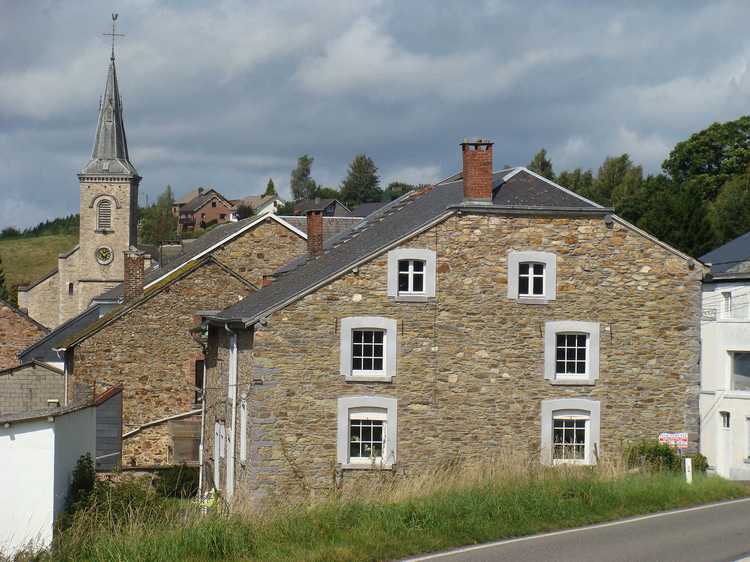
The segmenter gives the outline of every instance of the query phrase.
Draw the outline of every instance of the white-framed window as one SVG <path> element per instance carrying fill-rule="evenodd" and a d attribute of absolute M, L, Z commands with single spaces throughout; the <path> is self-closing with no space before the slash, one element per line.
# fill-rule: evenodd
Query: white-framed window
<path fill-rule="evenodd" d="M 600 326 L 598 322 L 568 321 L 548 321 L 545 325 L 545 378 L 553 384 L 594 384 L 599 375 Z"/>
<path fill-rule="evenodd" d="M 390 382 L 396 373 L 397 357 L 397 320 L 388 318 L 387 317 L 350 317 L 341 319 L 340 328 L 340 372 L 348 381 L 371 381 Z"/>
<path fill-rule="evenodd" d="M 722 318 L 727 319 L 731 319 L 732 315 L 732 295 L 731 291 L 722 292 Z"/>
<path fill-rule="evenodd" d="M 599 447 L 600 421 L 600 402 L 584 398 L 565 398 L 562 399 L 543 400 L 541 404 L 541 452 L 542 462 L 546 464 L 596 464 L 598 458 L 601 454 Z"/>
<path fill-rule="evenodd" d="M 745 421 L 746 429 L 746 453 L 745 457 L 750 460 L 750 416 L 746 417 Z"/>
<path fill-rule="evenodd" d="M 535 251 L 509 251 L 507 257 L 507 297 L 522 303 L 542 303 L 556 299 L 556 279 L 557 261 L 555 253 Z"/>
<path fill-rule="evenodd" d="M 388 397 L 368 396 L 348 396 L 339 398 L 337 402 L 337 461 L 343 468 L 371 468 L 375 469 L 392 468 L 396 461 L 397 437 L 397 399 Z"/>
<path fill-rule="evenodd" d="M 730 353 L 731 373 L 731 390 L 742 391 L 750 391 L 750 351 L 735 351 Z"/>
<path fill-rule="evenodd" d="M 731 429 L 731 417 L 730 412 L 726 411 L 720 411 L 719 414 L 721 423 L 721 427 L 724 429 Z"/>
<path fill-rule="evenodd" d="M 584 464 L 590 456 L 589 451 L 590 445 L 589 435 L 590 415 L 573 411 L 558 411 L 553 413 L 552 422 L 553 427 L 552 448 L 552 464 L 562 464 L 566 463 L 579 464 Z"/>
<path fill-rule="evenodd" d="M 383 454 L 387 446 L 387 410 L 380 408 L 350 408 L 349 413 L 349 463 L 383 463 Z"/>
<path fill-rule="evenodd" d="M 111 230 L 112 226 L 112 202 L 108 199 L 102 199 L 96 204 L 97 214 L 97 230 Z"/>
<path fill-rule="evenodd" d="M 387 258 L 388 262 L 387 295 L 398 301 L 415 302 L 421 302 L 436 296 L 436 254 L 433 250 L 414 248 L 397 248 L 389 252 Z"/>
<path fill-rule="evenodd" d="M 528 262 L 519 262 L 518 297 L 545 297 L 545 275 L 546 266 L 544 263 Z"/>
<path fill-rule="evenodd" d="M 425 269 L 426 263 L 424 260 L 410 259 L 403 259 L 398 261 L 398 295 L 424 295 L 425 291 Z"/>

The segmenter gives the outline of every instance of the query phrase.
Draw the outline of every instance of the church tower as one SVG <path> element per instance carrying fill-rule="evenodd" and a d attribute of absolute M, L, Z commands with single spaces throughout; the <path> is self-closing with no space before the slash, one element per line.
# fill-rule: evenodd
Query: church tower
<path fill-rule="evenodd" d="M 86 308 L 91 299 L 124 280 L 124 252 L 137 243 L 138 186 L 141 178 L 129 158 L 123 114 L 122 101 L 120 96 L 113 48 L 103 97 L 101 101 L 95 139 L 91 159 L 78 174 L 80 186 L 80 233 L 78 253 L 77 266 L 77 286 L 61 283 L 61 320 L 72 316 Z M 63 305 L 67 299 L 70 309 Z M 61 279 L 67 276 L 61 271 Z"/>

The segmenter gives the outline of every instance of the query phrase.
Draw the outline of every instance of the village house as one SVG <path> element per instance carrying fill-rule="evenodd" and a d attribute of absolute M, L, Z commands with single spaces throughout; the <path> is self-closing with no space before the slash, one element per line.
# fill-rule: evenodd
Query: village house
<path fill-rule="evenodd" d="M 216 190 L 212 188 L 207 189 L 199 188 L 195 192 L 191 192 L 188 196 L 195 194 L 195 196 L 186 201 L 180 200 L 173 205 L 172 212 L 178 216 L 178 232 L 189 232 L 199 228 L 204 229 L 209 225 L 226 223 L 232 220 L 235 209 L 235 205 Z"/>
<path fill-rule="evenodd" d="M 284 205 L 284 201 L 279 198 L 275 195 L 258 195 L 254 196 L 249 196 L 231 201 L 235 207 L 235 216 L 237 213 L 237 209 L 242 206 L 249 207 L 255 216 L 261 216 L 267 214 L 277 214 L 280 208 Z"/>
<path fill-rule="evenodd" d="M 701 324 L 702 350 L 702 373 L 700 402 L 701 422 L 701 450 L 717 473 L 723 477 L 740 480 L 750 480 L 750 233 L 746 233 L 705 255 L 700 259 L 712 267 L 703 284 L 703 316 Z"/>
<path fill-rule="evenodd" d="M 18 353 L 50 331 L 32 318 L 25 312 L 5 301 L 0 299 L 0 370 L 10 368 L 19 364 Z"/>
<path fill-rule="evenodd" d="M 208 337 L 203 480 L 231 500 L 235 493 L 252 502 L 353 485 L 382 471 L 397 475 L 417 473 L 447 462 L 487 460 L 497 455 L 531 456 L 545 463 L 594 464 L 606 457 L 620 455 L 629 440 L 654 439 L 663 431 L 687 431 L 691 451 L 697 450 L 699 434 L 700 330 L 702 265 L 603 208 L 522 167 L 492 172 L 492 142 L 462 142 L 463 171 L 439 183 L 411 192 L 371 214 L 350 232 L 324 244 L 318 232 L 323 208 L 308 209 L 308 256 L 279 271 L 271 284 L 218 314 L 207 314 Z"/>

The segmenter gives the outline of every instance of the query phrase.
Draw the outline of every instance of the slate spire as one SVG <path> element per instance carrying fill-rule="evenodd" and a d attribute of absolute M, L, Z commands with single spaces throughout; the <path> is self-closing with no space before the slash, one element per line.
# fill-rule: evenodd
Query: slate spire
<path fill-rule="evenodd" d="M 104 95 L 101 101 L 96 134 L 91 161 L 81 170 L 81 175 L 123 175 L 138 176 L 137 171 L 130 161 L 129 157 L 120 95 L 113 51 L 110 62 Z"/>

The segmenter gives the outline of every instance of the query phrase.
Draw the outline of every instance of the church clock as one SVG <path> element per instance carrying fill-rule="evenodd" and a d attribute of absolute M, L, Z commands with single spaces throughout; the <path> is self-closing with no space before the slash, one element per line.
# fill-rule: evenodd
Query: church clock
<path fill-rule="evenodd" d="M 98 262 L 103 265 L 109 265 L 113 260 L 114 255 L 111 248 L 104 246 L 97 249 L 95 254 Z"/>

